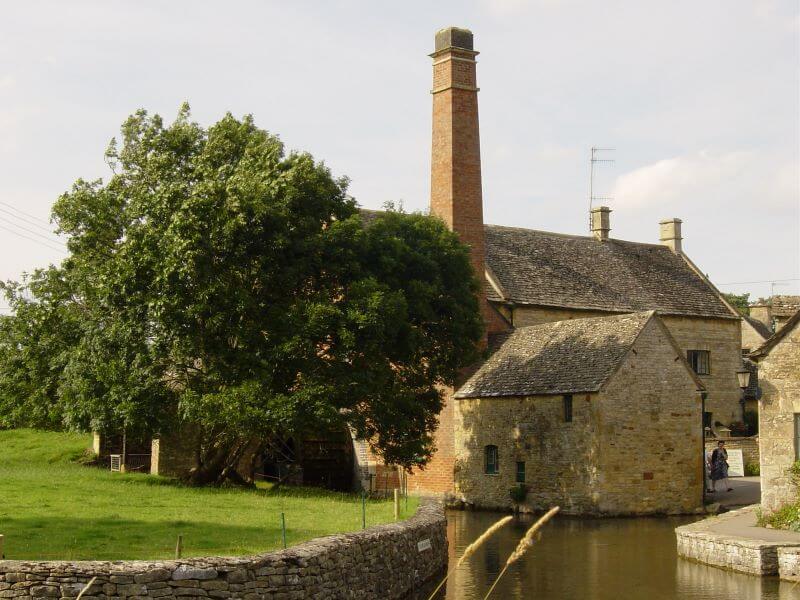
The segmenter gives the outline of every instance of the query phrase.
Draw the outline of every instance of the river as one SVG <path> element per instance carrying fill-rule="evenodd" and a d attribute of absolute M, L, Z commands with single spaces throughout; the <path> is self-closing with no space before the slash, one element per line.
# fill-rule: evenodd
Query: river
<path fill-rule="evenodd" d="M 522 560 L 510 568 L 492 594 L 493 599 L 579 600 L 777 600 L 800 599 L 800 587 L 773 577 L 765 578 L 736 574 L 720 569 L 690 562 L 677 557 L 674 527 L 695 520 L 690 518 L 590 519 L 558 517 L 545 526 L 541 538 Z M 446 593 L 438 595 L 438 600 L 481 600 L 532 521 L 532 517 L 524 516 L 516 519 L 483 545 L 475 555 L 450 576 Z M 448 528 L 451 566 L 466 547 L 490 525 L 504 515 L 488 512 L 448 511 Z"/>

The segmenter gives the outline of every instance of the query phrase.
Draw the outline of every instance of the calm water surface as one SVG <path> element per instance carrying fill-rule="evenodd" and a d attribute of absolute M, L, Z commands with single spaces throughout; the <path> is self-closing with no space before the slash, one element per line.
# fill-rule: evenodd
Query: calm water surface
<path fill-rule="evenodd" d="M 800 599 L 800 587 L 774 578 L 764 578 L 735 574 L 717 568 L 691 563 L 677 557 L 674 527 L 695 520 L 690 518 L 582 519 L 562 517 L 547 523 L 541 539 L 522 560 L 510 568 L 491 596 L 495 599 L 567 600 L 571 599 L 604 600 L 646 599 L 651 600 L 777 600 Z M 508 557 L 532 522 L 531 517 L 521 517 L 503 529 L 450 577 L 445 598 L 449 600 L 482 599 Z M 451 565 L 460 557 L 465 547 L 474 540 L 491 524 L 503 515 L 486 512 L 449 511 L 447 515 Z"/>

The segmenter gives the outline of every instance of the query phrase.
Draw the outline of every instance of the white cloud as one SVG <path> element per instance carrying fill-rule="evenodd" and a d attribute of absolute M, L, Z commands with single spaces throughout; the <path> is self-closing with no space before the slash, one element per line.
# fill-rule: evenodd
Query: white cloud
<path fill-rule="evenodd" d="M 697 202 L 707 204 L 722 203 L 742 206 L 755 203 L 766 203 L 776 208 L 795 207 L 800 199 L 797 168 L 791 161 L 780 161 L 774 157 L 751 151 L 720 153 L 703 151 L 697 153 L 664 159 L 634 170 L 617 178 L 614 185 L 613 194 L 617 206 L 643 209 L 652 206 L 667 206 L 678 207 Z"/>

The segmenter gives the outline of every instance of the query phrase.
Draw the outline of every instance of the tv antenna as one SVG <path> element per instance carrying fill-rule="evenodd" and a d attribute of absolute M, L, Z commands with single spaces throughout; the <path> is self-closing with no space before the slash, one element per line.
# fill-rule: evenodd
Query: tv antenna
<path fill-rule="evenodd" d="M 591 212 L 593 207 L 594 201 L 604 201 L 613 200 L 613 197 L 599 196 L 594 196 L 594 176 L 596 164 L 613 164 L 616 160 L 612 158 L 606 158 L 603 153 L 608 153 L 616 151 L 612 148 L 601 148 L 592 146 L 590 156 L 589 200 L 589 228 L 591 232 Z"/>
<path fill-rule="evenodd" d="M 782 282 L 777 280 L 776 280 L 774 281 L 770 281 L 770 305 L 772 302 L 772 300 L 775 295 L 775 287 L 778 286 L 786 286 L 790 284 Z"/>

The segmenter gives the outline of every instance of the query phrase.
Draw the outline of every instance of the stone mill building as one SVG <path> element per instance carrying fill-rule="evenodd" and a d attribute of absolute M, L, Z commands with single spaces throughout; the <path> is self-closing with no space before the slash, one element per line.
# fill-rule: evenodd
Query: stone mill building
<path fill-rule="evenodd" d="M 489 357 L 484 364 L 474 365 L 455 389 L 444 389 L 445 402 L 435 439 L 437 450 L 427 467 L 409 474 L 405 483 L 410 493 L 449 495 L 475 506 L 544 508 L 558 502 L 566 512 L 602 514 L 681 513 L 702 505 L 703 427 L 743 420 L 736 371 L 742 367 L 740 318 L 684 252 L 680 218 L 671 218 L 652 225 L 660 244 L 613 239 L 609 207 L 597 207 L 591 214 L 591 231 L 581 236 L 484 223 L 476 66 L 478 56 L 471 31 L 452 27 L 436 32 L 433 54 L 431 195 L 429 209 L 471 247 L 471 262 L 483 285 L 480 306 L 486 326 L 484 345 Z M 346 447 L 340 484 L 391 489 L 398 484 L 399 472 L 373 455 L 366 441 L 345 439 L 296 440 L 294 455 L 304 457 L 303 483 L 316 463 Z M 152 464 L 165 473 L 173 469 L 180 440 L 161 439 L 154 447 Z M 524 485 L 525 497 L 512 500 L 510 490 Z M 331 447 L 331 452 L 310 452 Z"/>
<path fill-rule="evenodd" d="M 431 194 L 430 210 L 471 246 L 473 266 L 485 284 L 481 305 L 491 357 L 456 389 L 446 390 L 446 405 L 439 417 L 436 454 L 426 469 L 409 475 L 409 492 L 454 494 L 457 499 L 479 506 L 511 506 L 509 489 L 522 483 L 529 492 L 522 505 L 535 510 L 557 502 L 571 512 L 624 514 L 686 511 L 702 504 L 702 427 L 742 420 L 741 394 L 735 372 L 742 367 L 740 317 L 684 252 L 680 218 L 665 219 L 653 226 L 661 243 L 642 243 L 613 239 L 609 207 L 593 209 L 589 235 L 579 236 L 485 223 L 483 217 L 476 52 L 471 31 L 453 27 L 437 31 L 433 53 Z"/>

